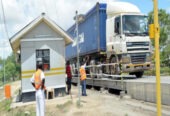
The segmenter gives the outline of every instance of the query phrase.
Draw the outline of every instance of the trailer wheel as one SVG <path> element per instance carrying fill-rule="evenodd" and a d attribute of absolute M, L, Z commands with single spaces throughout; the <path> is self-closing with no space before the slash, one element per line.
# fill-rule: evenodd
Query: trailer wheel
<path fill-rule="evenodd" d="M 144 72 L 143 71 L 141 72 L 137 72 L 133 73 L 136 75 L 136 78 L 142 78 Z"/>
<path fill-rule="evenodd" d="M 120 73 L 119 69 L 119 65 L 117 64 L 109 66 L 110 68 L 110 74 L 112 75 L 116 74 L 120 74 L 119 71 Z M 116 57 L 114 56 L 112 56 L 110 60 L 110 63 L 117 63 Z"/>
<path fill-rule="evenodd" d="M 90 64 L 92 67 L 90 67 L 90 77 L 93 78 L 96 76 L 94 74 L 96 73 L 95 68 L 93 65 L 95 65 L 95 61 L 93 59 L 92 61 L 91 59 Z"/>
<path fill-rule="evenodd" d="M 96 69 L 97 75 L 98 73 L 97 78 L 102 78 L 102 73 L 103 75 L 102 68 L 103 67 L 97 67 Z"/>
<path fill-rule="evenodd" d="M 71 64 L 72 72 L 74 76 L 75 74 L 75 65 L 73 64 Z"/>

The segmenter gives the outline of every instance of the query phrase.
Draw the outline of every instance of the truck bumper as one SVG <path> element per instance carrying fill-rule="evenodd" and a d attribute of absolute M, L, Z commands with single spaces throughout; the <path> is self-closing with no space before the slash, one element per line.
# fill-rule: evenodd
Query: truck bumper
<path fill-rule="evenodd" d="M 122 64 L 122 71 L 125 72 L 136 72 L 143 71 L 147 70 L 152 69 L 153 65 L 149 62 L 147 62 L 143 64 Z"/>

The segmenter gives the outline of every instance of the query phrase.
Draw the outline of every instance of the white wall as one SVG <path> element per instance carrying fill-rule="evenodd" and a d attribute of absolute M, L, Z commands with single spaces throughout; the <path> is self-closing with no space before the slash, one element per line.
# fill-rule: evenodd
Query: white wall
<path fill-rule="evenodd" d="M 65 42 L 62 38 L 62 40 L 52 40 L 34 41 L 21 41 L 21 64 L 22 62 L 21 69 L 22 70 L 21 72 L 25 71 L 29 71 L 36 70 L 36 55 L 35 53 L 37 49 L 49 49 L 50 51 L 50 69 L 53 68 L 59 68 L 63 67 L 64 69 L 62 70 L 53 70 L 45 71 L 45 73 L 46 73 L 65 72 L 65 58 L 64 59 L 65 51 Z M 46 86 L 49 87 L 54 87 L 56 88 L 65 87 L 65 73 L 61 74 L 53 75 L 46 76 Z M 33 71 L 32 73 L 24 74 L 22 74 L 22 77 L 23 77 L 27 75 L 31 76 L 30 77 L 24 78 L 22 78 L 22 93 L 23 92 L 33 91 L 34 89 L 31 84 L 30 82 L 30 78 L 31 78 Z M 48 38 L 43 38 L 46 39 Z M 23 39 L 26 40 L 28 39 Z"/>
<path fill-rule="evenodd" d="M 23 37 L 24 38 L 39 38 L 43 37 L 58 38 L 62 38 L 60 34 L 56 33 L 51 27 L 49 27 L 46 23 L 42 22 L 40 23 L 34 28 Z"/>

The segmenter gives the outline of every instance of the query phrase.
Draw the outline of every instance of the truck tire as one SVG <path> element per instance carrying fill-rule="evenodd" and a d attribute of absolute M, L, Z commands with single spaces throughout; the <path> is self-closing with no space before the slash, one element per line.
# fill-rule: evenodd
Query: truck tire
<path fill-rule="evenodd" d="M 95 66 L 95 62 L 96 61 L 92 60 L 90 61 L 90 65 L 92 65 L 92 67 L 90 67 L 90 76 L 91 78 L 95 78 L 96 74 L 95 76 L 96 72 L 95 68 L 94 64 Z"/>
<path fill-rule="evenodd" d="M 71 65 L 72 74 L 75 75 L 75 66 L 76 65 L 72 64 Z"/>
<path fill-rule="evenodd" d="M 116 75 L 114 74 L 119 75 L 120 73 L 120 69 L 118 64 L 116 64 L 112 66 L 108 66 L 110 67 L 110 74 L 112 75 Z M 110 63 L 117 63 L 117 61 L 116 56 L 112 56 L 110 60 Z"/>
<path fill-rule="evenodd" d="M 103 75 L 102 68 L 103 67 L 96 67 L 96 73 L 98 74 L 97 77 L 98 78 L 102 78 L 102 73 Z"/>
<path fill-rule="evenodd" d="M 136 78 L 142 78 L 144 72 L 143 71 L 141 72 L 137 72 L 133 73 L 136 75 Z"/>

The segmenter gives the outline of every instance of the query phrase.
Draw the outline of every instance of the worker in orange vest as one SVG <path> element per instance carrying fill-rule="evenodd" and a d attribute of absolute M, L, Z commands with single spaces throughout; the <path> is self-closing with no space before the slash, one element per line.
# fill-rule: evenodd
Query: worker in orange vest
<path fill-rule="evenodd" d="M 79 72 L 80 70 L 80 76 L 82 77 L 80 77 L 82 89 L 82 96 L 87 96 L 86 91 L 86 73 L 85 66 L 86 68 L 86 63 L 82 65 L 81 66 Z"/>
<path fill-rule="evenodd" d="M 36 116 L 44 116 L 45 114 L 45 94 L 44 96 L 45 84 L 44 86 L 45 82 L 45 77 L 44 73 L 42 69 L 42 62 L 40 62 L 37 67 L 37 69 L 35 73 L 33 75 L 31 79 L 31 82 L 36 91 L 35 93 L 36 103 Z"/>

